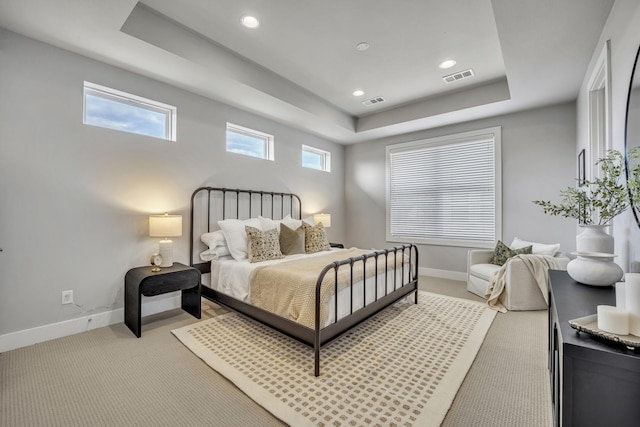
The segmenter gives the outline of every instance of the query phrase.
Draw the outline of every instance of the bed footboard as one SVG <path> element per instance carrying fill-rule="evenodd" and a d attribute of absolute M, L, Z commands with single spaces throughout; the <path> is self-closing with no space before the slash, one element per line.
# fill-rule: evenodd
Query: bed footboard
<path fill-rule="evenodd" d="M 324 268 L 319 275 L 316 283 L 315 302 L 314 361 L 314 375 L 319 377 L 320 369 L 320 350 L 322 345 L 335 338 L 359 323 L 363 321 L 402 298 L 413 292 L 414 296 L 414 303 L 418 304 L 418 251 L 416 246 L 412 244 L 398 246 L 331 263 Z M 338 296 L 338 269 L 348 266 L 350 297 L 350 310 L 347 316 L 338 320 L 338 297 L 334 298 L 334 305 L 335 317 L 333 323 L 326 325 L 322 325 L 321 314 L 321 292 L 326 275 L 333 275 L 334 295 Z M 367 270 L 367 263 L 373 264 L 374 274 L 369 280 L 373 280 L 374 295 L 372 302 L 367 302 L 367 293 L 366 278 L 362 287 L 363 297 L 363 306 L 357 309 L 353 308 L 354 276 L 354 267 L 360 265 L 363 271 Z M 384 292 L 379 292 L 379 282 L 381 276 L 384 281 Z M 392 275 L 392 290 L 389 289 L 389 283 L 390 271 Z M 382 269 L 379 262 L 381 258 L 384 260 Z"/>

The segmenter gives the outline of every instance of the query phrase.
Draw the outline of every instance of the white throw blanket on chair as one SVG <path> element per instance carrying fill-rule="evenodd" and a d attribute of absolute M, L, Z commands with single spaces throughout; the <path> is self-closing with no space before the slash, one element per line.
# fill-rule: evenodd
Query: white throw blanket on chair
<path fill-rule="evenodd" d="M 565 269 L 564 263 L 560 259 L 550 256 L 525 254 L 527 255 L 517 255 L 511 258 L 491 277 L 486 295 L 488 305 L 492 308 L 501 312 L 505 312 L 508 310 L 498 301 L 506 289 L 506 271 L 508 263 L 515 259 L 520 259 L 527 268 L 536 282 L 545 300 L 548 305 L 548 269 Z"/>

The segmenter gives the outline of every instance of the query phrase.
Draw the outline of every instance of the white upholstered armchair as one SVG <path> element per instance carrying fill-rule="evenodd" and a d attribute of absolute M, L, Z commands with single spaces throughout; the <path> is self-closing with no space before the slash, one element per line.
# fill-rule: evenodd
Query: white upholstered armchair
<path fill-rule="evenodd" d="M 507 310 L 541 310 L 547 308 L 547 304 L 536 279 L 527 265 L 523 260 L 516 257 L 508 260 L 504 266 L 505 288 L 499 300 Z M 468 252 L 467 275 L 467 290 L 485 299 L 490 280 L 496 274 L 503 267 L 490 263 L 495 251 L 488 249 L 472 249 Z M 544 248 L 548 256 L 549 252 L 553 254 L 553 262 L 558 269 L 565 269 L 570 259 L 556 249 L 550 252 L 549 245 L 534 244 L 533 254 L 545 254 Z M 520 242 L 532 243 L 515 239 L 510 248 L 524 247 Z"/>

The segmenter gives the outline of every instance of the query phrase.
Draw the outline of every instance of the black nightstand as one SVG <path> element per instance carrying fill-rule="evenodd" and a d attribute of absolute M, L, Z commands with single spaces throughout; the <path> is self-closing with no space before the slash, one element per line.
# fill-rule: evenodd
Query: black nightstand
<path fill-rule="evenodd" d="M 163 268 L 158 272 L 151 272 L 152 266 L 134 268 L 128 271 L 125 276 L 125 323 L 137 337 L 141 337 L 141 296 L 153 296 L 175 291 L 182 290 L 182 309 L 199 319 L 201 315 L 201 297 L 200 290 L 201 274 L 199 270 L 180 263 L 174 263 L 172 267 Z"/>

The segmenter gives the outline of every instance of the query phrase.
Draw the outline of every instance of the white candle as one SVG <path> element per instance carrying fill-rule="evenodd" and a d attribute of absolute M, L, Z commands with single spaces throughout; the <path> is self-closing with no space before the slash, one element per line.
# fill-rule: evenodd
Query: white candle
<path fill-rule="evenodd" d="M 630 333 L 636 336 L 640 336 L 640 273 L 625 273 L 625 279 L 626 309 L 629 313 L 629 327 Z"/>
<path fill-rule="evenodd" d="M 629 316 L 628 312 L 613 306 L 599 305 L 597 306 L 598 328 L 607 332 L 619 335 L 629 335 Z"/>
<path fill-rule="evenodd" d="M 618 282 L 615 284 L 616 306 L 617 307 L 624 310 L 626 309 L 626 304 L 625 283 L 623 282 Z"/>

